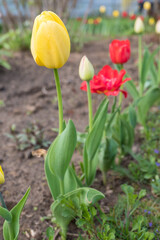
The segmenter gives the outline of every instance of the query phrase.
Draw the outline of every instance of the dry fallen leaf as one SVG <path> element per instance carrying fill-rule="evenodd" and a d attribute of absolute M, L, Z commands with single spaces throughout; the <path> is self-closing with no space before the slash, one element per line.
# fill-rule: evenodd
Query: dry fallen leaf
<path fill-rule="evenodd" d="M 38 157 L 44 157 L 45 158 L 47 154 L 47 151 L 44 149 L 37 149 L 39 150 L 32 151 L 32 155 Z"/>

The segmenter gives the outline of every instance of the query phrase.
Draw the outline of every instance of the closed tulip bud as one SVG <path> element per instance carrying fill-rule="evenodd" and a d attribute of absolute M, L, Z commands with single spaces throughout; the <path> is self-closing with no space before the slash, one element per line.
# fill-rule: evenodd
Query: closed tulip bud
<path fill-rule="evenodd" d="M 155 32 L 158 34 L 160 34 L 160 20 L 158 20 L 155 27 Z"/>
<path fill-rule="evenodd" d="M 137 18 L 134 25 L 134 31 L 139 34 L 144 32 L 144 28 L 145 30 L 144 25 L 144 24 L 141 18 L 139 17 L 137 17 Z"/>
<path fill-rule="evenodd" d="M 61 19 L 54 13 L 50 11 L 45 11 L 36 17 L 36 18 L 34 22 L 31 41 L 31 52 L 35 61 L 38 65 L 48 67 L 46 68 L 51 68 L 55 69 L 60 68 L 65 64 L 69 56 L 70 52 L 70 40 L 69 35 L 65 26 Z"/>
<path fill-rule="evenodd" d="M 5 181 L 4 175 L 1 165 L 0 167 L 0 184 L 3 184 Z"/>
<path fill-rule="evenodd" d="M 81 80 L 88 81 L 89 81 L 93 78 L 94 74 L 94 69 L 91 63 L 85 55 L 81 60 L 79 67 L 79 75 L 81 79 Z"/>

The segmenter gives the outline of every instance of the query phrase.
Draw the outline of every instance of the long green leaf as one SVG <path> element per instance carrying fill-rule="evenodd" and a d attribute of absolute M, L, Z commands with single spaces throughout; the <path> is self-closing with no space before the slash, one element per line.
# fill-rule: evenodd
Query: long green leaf
<path fill-rule="evenodd" d="M 30 190 L 30 188 L 28 188 L 28 189 L 23 197 L 18 203 L 10 212 L 12 216 L 12 218 L 11 222 L 9 222 L 5 220 L 3 227 L 3 234 L 4 240 L 11 240 L 10 235 L 10 231 L 12 231 L 12 235 L 13 239 L 12 240 L 16 240 L 18 239 L 19 231 L 19 220 L 21 212 L 25 204 L 29 194 Z"/>
<path fill-rule="evenodd" d="M 55 201 L 60 194 L 60 185 L 58 177 L 54 175 L 51 171 L 49 167 L 49 163 L 48 162 L 49 160 L 48 155 L 49 157 L 49 152 L 51 148 L 49 148 L 45 161 L 45 173 L 47 180 L 48 185 L 52 196 Z M 52 145 L 51 145 L 52 147 L 54 146 Z"/>
<path fill-rule="evenodd" d="M 145 125 L 145 121 L 146 121 L 147 114 L 149 110 L 154 104 L 154 103 L 160 99 L 160 89 L 158 88 L 154 88 L 149 91 L 148 91 L 144 97 L 142 97 L 138 104 L 138 121 L 143 125 Z"/>
<path fill-rule="evenodd" d="M 52 173 L 56 176 L 62 180 L 64 180 L 64 176 L 71 160 L 72 156 L 76 146 L 76 130 L 74 125 L 72 121 L 70 119 L 65 129 L 55 140 L 53 145 L 51 145 L 51 148 L 48 154 L 48 161 L 49 167 Z"/>
<path fill-rule="evenodd" d="M 11 222 L 12 219 L 12 215 L 11 214 L 7 209 L 0 206 L 0 216 L 4 218 L 6 221 Z"/>
<path fill-rule="evenodd" d="M 139 96 L 139 94 L 135 85 L 133 82 L 134 81 L 129 81 L 125 83 L 125 86 L 127 90 L 134 100 L 136 100 Z"/>
<path fill-rule="evenodd" d="M 108 102 L 107 100 L 101 111 L 98 117 L 93 126 L 93 128 L 91 132 L 89 133 L 84 146 L 83 159 L 84 157 L 84 169 L 86 182 L 88 186 L 92 183 L 93 179 L 93 175 L 94 175 L 96 170 L 95 163 L 96 161 L 95 156 L 100 144 L 104 128 L 106 120 L 108 104 Z M 93 170 L 93 166 L 95 167 Z M 94 165 L 93 163 L 94 160 Z"/>
<path fill-rule="evenodd" d="M 147 79 L 148 73 L 150 69 L 150 67 L 155 55 L 158 53 L 159 49 L 159 47 L 151 54 L 150 54 L 148 49 L 146 47 L 144 54 L 142 65 L 141 77 L 140 81 L 141 79 L 141 83 L 144 90 L 144 85 Z"/>

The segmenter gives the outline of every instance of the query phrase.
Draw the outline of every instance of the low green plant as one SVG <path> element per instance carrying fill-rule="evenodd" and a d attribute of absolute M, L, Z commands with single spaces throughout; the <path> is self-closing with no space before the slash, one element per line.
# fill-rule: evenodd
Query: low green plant
<path fill-rule="evenodd" d="M 82 239 L 89 240 L 89 239 L 96 240 L 114 240 L 115 238 L 115 230 L 111 228 L 109 224 L 108 223 L 107 215 L 101 211 L 100 207 L 97 203 L 97 208 L 96 208 L 92 206 L 87 207 L 84 205 L 81 206 L 76 223 L 77 227 L 83 231 L 83 237 L 80 233 L 78 240 L 84 240 Z"/>
<path fill-rule="evenodd" d="M 50 141 L 45 140 L 44 137 L 44 131 L 40 125 L 36 124 L 29 124 L 29 126 L 23 129 L 22 128 L 22 132 L 20 132 L 16 129 L 16 125 L 14 123 L 10 128 L 10 133 L 6 133 L 5 135 L 15 142 L 15 144 L 17 149 L 21 151 L 32 147 L 35 149 L 43 148 L 47 148 L 50 144 Z"/>
<path fill-rule="evenodd" d="M 109 218 L 108 218 L 112 228 L 115 228 L 115 233 L 116 239 L 148 239 L 154 239 L 155 236 L 154 231 L 152 231 L 150 220 L 148 219 L 147 215 L 144 214 L 144 210 L 142 208 L 142 200 L 146 195 L 146 190 L 142 189 L 137 195 L 133 187 L 126 184 L 123 184 L 121 187 L 123 191 L 125 194 L 124 196 L 120 196 L 117 203 L 111 212 Z"/>
<path fill-rule="evenodd" d="M 11 53 L 9 44 L 8 43 L 9 38 L 8 34 L 0 34 L 0 66 L 1 66 L 9 70 L 11 69 L 11 66 L 8 62 L 8 58 L 11 57 Z"/>

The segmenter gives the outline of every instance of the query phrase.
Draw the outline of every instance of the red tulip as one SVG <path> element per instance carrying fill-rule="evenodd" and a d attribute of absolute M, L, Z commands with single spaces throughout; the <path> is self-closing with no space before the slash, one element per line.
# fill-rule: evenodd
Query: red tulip
<path fill-rule="evenodd" d="M 130 17 L 131 20 L 135 20 L 137 16 L 135 15 L 137 14 L 132 14 Z"/>
<path fill-rule="evenodd" d="M 110 57 L 113 63 L 117 64 L 121 64 L 125 63 L 129 60 L 131 52 L 130 45 L 130 41 L 128 40 L 121 40 L 123 41 L 117 40 L 113 40 L 111 44 L 109 46 Z"/>
<path fill-rule="evenodd" d="M 128 16 L 128 13 L 125 11 L 122 12 L 122 17 L 125 18 L 129 17 Z"/>
<path fill-rule="evenodd" d="M 143 22 L 144 20 L 144 16 L 141 15 L 140 17 Z"/>
<path fill-rule="evenodd" d="M 94 21 L 95 26 L 96 24 L 97 26 L 100 22 L 96 19 Z"/>
<path fill-rule="evenodd" d="M 119 72 L 117 70 L 113 70 L 110 66 L 107 65 L 103 67 L 98 74 L 97 76 L 96 74 L 90 82 L 91 93 L 105 94 L 107 96 L 111 95 L 113 96 L 117 96 L 121 91 L 124 95 L 126 99 L 127 96 L 127 92 L 123 90 L 120 89 L 121 85 L 122 85 L 127 81 L 132 80 L 129 78 L 127 78 L 123 80 L 123 78 L 126 72 L 124 69 Z M 85 80 L 81 85 L 81 90 L 86 91 L 87 91 L 87 84 Z"/>

